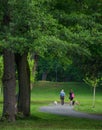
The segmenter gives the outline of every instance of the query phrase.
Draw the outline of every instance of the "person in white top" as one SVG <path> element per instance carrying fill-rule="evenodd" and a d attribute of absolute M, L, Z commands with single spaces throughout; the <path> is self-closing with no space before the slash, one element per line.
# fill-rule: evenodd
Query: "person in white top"
<path fill-rule="evenodd" d="M 64 104 L 65 93 L 63 89 L 62 89 L 60 93 L 60 95 L 61 105 L 65 105 Z"/>

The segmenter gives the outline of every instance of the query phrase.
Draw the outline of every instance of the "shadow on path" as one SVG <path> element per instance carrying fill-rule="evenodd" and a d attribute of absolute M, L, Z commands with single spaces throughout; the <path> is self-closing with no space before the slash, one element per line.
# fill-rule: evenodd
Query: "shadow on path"
<path fill-rule="evenodd" d="M 52 104 L 48 106 L 44 106 L 39 109 L 39 111 L 44 112 L 56 114 L 60 115 L 69 116 L 77 117 L 82 118 L 94 119 L 98 120 L 102 120 L 102 115 L 98 115 L 85 113 L 76 111 L 72 108 L 74 107 L 67 104 L 62 105 L 58 104 L 57 105 L 53 104 Z"/>

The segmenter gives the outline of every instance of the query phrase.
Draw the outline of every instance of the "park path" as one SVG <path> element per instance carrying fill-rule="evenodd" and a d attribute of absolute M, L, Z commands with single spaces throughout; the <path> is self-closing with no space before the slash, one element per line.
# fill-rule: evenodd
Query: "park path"
<path fill-rule="evenodd" d="M 98 120 L 102 120 L 102 115 L 98 115 L 85 113 L 76 111 L 73 109 L 75 107 L 68 105 L 70 104 L 66 104 L 62 105 L 60 104 L 54 105 L 56 104 L 51 104 L 48 106 L 43 106 L 39 108 L 39 111 L 49 113 L 58 114 L 59 115 L 70 116 L 82 118 L 85 118 Z"/>

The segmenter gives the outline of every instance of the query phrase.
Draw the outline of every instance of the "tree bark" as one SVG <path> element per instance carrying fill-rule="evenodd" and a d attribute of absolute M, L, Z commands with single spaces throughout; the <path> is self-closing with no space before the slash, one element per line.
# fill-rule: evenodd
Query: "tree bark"
<path fill-rule="evenodd" d="M 15 121 L 16 104 L 16 99 L 15 95 L 16 91 L 16 85 L 15 70 L 15 58 L 13 53 L 5 49 L 3 53 L 4 63 L 4 67 L 3 82 L 3 111 L 2 116 L 9 120 L 10 121 Z"/>
<path fill-rule="evenodd" d="M 18 112 L 23 113 L 24 116 L 29 116 L 30 114 L 30 72 L 28 63 L 27 59 L 27 55 L 26 53 L 22 55 L 17 54 L 16 57 L 16 61 L 18 73 L 18 82 L 19 86 L 18 99 Z"/>
<path fill-rule="evenodd" d="M 93 89 L 93 102 L 92 106 L 94 109 L 95 105 L 95 98 L 96 86 L 94 86 Z"/>
<path fill-rule="evenodd" d="M 42 80 L 45 80 L 46 82 L 48 72 L 46 71 L 47 72 L 43 72 L 42 76 Z"/>

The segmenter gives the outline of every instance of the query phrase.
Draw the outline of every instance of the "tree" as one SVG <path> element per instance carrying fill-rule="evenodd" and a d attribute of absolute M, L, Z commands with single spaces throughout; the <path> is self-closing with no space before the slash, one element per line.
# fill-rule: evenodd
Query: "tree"
<path fill-rule="evenodd" d="M 4 56 L 4 67 L 3 82 L 3 100 L 4 98 L 3 105 L 3 110 L 2 117 L 3 117 L 10 121 L 15 121 L 15 117 L 16 111 L 15 112 L 16 108 L 16 95 L 15 97 L 16 93 L 16 85 L 15 70 L 15 66 L 14 59 L 15 61 L 14 57 L 15 58 L 13 53 L 7 50 L 4 50 L 3 54 Z"/>
<path fill-rule="evenodd" d="M 30 72 L 28 63 L 27 58 L 27 53 L 23 54 L 22 56 L 18 54 L 18 56 L 16 53 L 16 61 L 18 73 L 19 89 L 17 96 L 18 96 L 18 102 L 17 106 L 18 108 L 18 112 L 22 113 L 24 116 L 29 116 L 30 114 Z"/>
<path fill-rule="evenodd" d="M 75 3 L 73 3 L 73 10 L 63 12 L 64 8 L 64 5 L 66 8 L 66 4 L 70 4 L 69 3 L 63 4 L 63 6 L 61 5 L 60 12 L 61 12 L 60 15 L 56 15 L 60 21 L 66 28 L 61 31 L 61 38 L 68 41 L 69 42 L 80 46 L 80 48 L 75 48 L 76 51 L 74 51 L 67 53 L 70 55 L 71 53 L 72 60 L 75 65 L 79 66 L 85 76 L 86 73 L 91 76 L 94 72 L 94 77 L 96 74 L 96 76 L 100 75 L 101 76 L 100 74 L 102 70 L 101 67 L 102 69 L 102 45 L 101 43 L 102 39 L 101 35 L 102 31 L 101 32 L 102 27 L 101 23 L 102 21 L 100 18 L 102 14 L 102 3 L 99 1 L 95 0 L 93 4 L 92 1 L 84 1 L 82 6 L 83 7 L 79 9 L 78 5 L 77 7 L 78 1 L 75 5 Z M 59 8 L 60 4 L 57 4 L 57 8 L 58 6 Z M 84 47 L 83 54 L 81 50 L 82 49 L 83 49 Z M 71 50 L 74 50 L 74 47 L 72 47 L 73 49 Z M 76 4 L 76 8 L 74 7 Z"/>
<path fill-rule="evenodd" d="M 3 83 L 3 97 L 4 95 L 3 100 L 4 98 L 3 106 L 3 110 L 2 117 L 8 118 L 6 119 L 10 121 L 15 121 L 15 111 L 16 99 L 15 94 L 16 86 L 15 71 L 15 62 L 14 64 L 15 57 L 13 52 L 9 50 L 5 49 L 3 49 L 4 65 Z M 7 38 L 7 33 L 8 33 L 7 31 L 9 27 L 10 23 L 10 18 L 9 11 L 8 0 L 4 0 L 6 1 L 1 1 L 1 5 L 0 6 L 2 5 L 3 7 L 1 9 L 1 20 L 2 22 L 0 24 L 0 28 L 2 29 L 2 33 L 1 33 L 3 36 L 4 32 L 6 36 L 4 38 L 6 42 Z"/>
<path fill-rule="evenodd" d="M 88 85 L 93 87 L 93 101 L 92 106 L 94 109 L 95 105 L 95 101 L 96 87 L 97 87 L 100 80 L 99 78 L 93 77 L 87 77 L 84 79 L 85 83 L 89 84 Z"/>
<path fill-rule="evenodd" d="M 16 61 L 18 73 L 19 84 L 18 103 L 18 111 L 23 113 L 25 117 L 30 115 L 30 78 L 29 69 L 27 61 L 27 57 L 28 51 L 35 51 L 42 53 L 42 51 L 41 50 L 37 51 L 38 49 L 35 43 L 35 40 L 39 38 L 41 35 L 45 35 L 46 33 L 46 36 L 51 34 L 51 30 L 50 32 L 49 30 L 54 28 L 50 26 L 54 25 L 55 28 L 56 23 L 52 16 L 49 15 L 44 7 L 43 2 L 41 1 L 29 1 L 31 0 L 24 1 L 20 1 L 4 0 L 6 1 L 1 1 L 1 12 L 0 20 L 1 18 L 0 27 L 2 31 L 1 34 L 1 45 L 4 50 L 10 51 L 10 53 L 11 55 L 13 51 L 16 55 Z M 7 58 L 5 61 L 4 59 L 5 69 L 4 67 L 5 70 L 7 66 L 10 66 L 10 62 L 8 62 L 6 63 Z M 10 60 L 10 56 L 7 52 L 8 55 L 5 56 L 6 53 L 4 53 L 4 57 L 8 56 L 8 60 L 9 58 Z M 47 44 L 43 45 L 43 52 L 46 48 L 46 45 Z M 9 93 L 6 95 L 10 97 L 10 93 Z M 5 101 L 3 102 L 6 102 L 7 98 L 4 98 Z M 14 61 L 12 58 L 12 62 L 14 65 Z M 12 71 L 14 75 L 15 75 L 15 71 Z M 6 72 L 5 76 L 7 73 L 7 71 L 3 71 Z M 13 82 L 15 80 L 12 80 L 12 84 Z M 15 97 L 11 97 L 14 99 L 15 99 Z M 12 93 L 15 95 L 15 92 Z M 5 109 L 7 109 L 5 106 L 4 104 Z M 4 92 L 4 96 L 6 96 L 5 94 Z M 7 89 L 4 90 L 7 91 Z M 23 81 L 25 80 L 26 82 Z M 48 20 L 49 18 L 49 22 Z"/>

